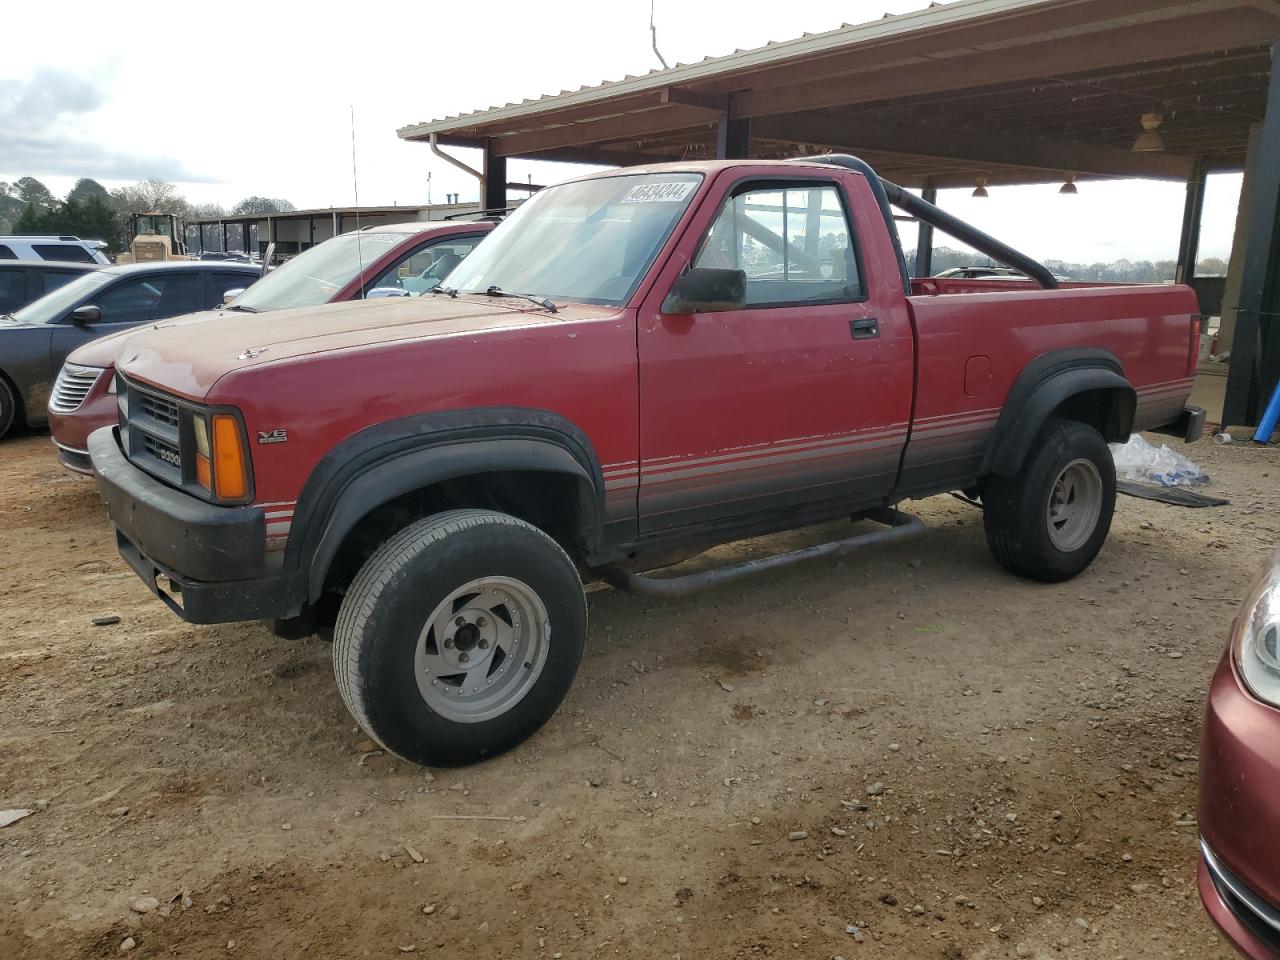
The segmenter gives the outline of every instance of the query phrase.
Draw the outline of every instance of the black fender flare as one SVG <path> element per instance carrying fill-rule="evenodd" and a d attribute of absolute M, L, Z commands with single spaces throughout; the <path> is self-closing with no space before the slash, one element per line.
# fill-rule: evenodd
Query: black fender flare
<path fill-rule="evenodd" d="M 1110 425 L 1102 431 L 1107 442 L 1122 442 L 1128 438 L 1136 410 L 1136 391 L 1125 377 L 1120 360 L 1110 351 L 1091 347 L 1054 351 L 1038 356 L 1027 365 L 1015 380 L 1006 399 L 984 456 L 980 474 L 993 473 L 1012 477 L 1018 472 L 1034 440 L 1053 411 L 1073 396 L 1096 390 L 1113 391 L 1120 405 L 1113 412 Z"/>
<path fill-rule="evenodd" d="M 482 473 L 520 471 L 556 473 L 576 478 L 579 487 L 578 536 L 588 550 L 598 545 L 603 527 L 603 473 L 587 435 L 568 420 L 549 411 L 521 408 L 482 408 L 406 417 L 369 427 L 340 442 L 316 465 L 297 502 L 284 560 L 285 568 L 296 570 L 305 579 L 309 601 L 318 599 L 332 563 L 348 533 L 370 511 L 401 496 L 439 482 Z"/>

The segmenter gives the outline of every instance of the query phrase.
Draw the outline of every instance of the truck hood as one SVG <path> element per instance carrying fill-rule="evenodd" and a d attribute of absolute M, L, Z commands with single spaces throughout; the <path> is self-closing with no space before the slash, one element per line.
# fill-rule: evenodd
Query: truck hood
<path fill-rule="evenodd" d="M 277 363 L 313 354 L 366 347 L 398 341 L 439 338 L 531 326 L 555 325 L 616 315 L 619 307 L 573 304 L 559 306 L 555 315 L 522 300 L 463 295 L 453 298 L 437 295 L 428 297 L 363 300 L 254 314 L 219 310 L 196 330 L 185 329 L 193 318 L 159 322 L 126 337 L 115 352 L 117 365 L 125 375 L 195 400 L 202 400 L 222 376 L 246 367 Z"/>
<path fill-rule="evenodd" d="M 131 338 L 162 326 L 169 327 L 197 322 L 202 322 L 222 315 L 223 311 L 206 311 L 169 319 L 141 327 L 134 327 L 105 336 L 78 347 L 68 355 L 67 362 L 94 367 L 109 368 L 115 363 L 116 358 L 124 343 Z"/>

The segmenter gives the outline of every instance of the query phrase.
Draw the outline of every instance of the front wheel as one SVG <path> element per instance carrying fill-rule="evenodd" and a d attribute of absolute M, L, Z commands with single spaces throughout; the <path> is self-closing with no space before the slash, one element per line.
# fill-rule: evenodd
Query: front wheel
<path fill-rule="evenodd" d="M 378 549 L 361 568 L 342 603 L 335 629 L 333 655 L 339 690 L 350 712 L 369 735 L 396 755 L 423 765 L 459 765 L 505 752 L 533 734 L 554 713 L 573 682 L 585 645 L 586 615 L 584 591 L 573 562 L 552 538 L 522 520 L 493 511 L 456 509 L 411 524 Z"/>
<path fill-rule="evenodd" d="M 989 546 L 997 561 L 1012 573 L 1044 582 L 1060 582 L 1076 576 L 1093 561 L 1108 534 L 1114 510 L 1116 494 L 1114 462 L 1104 439 L 1094 427 L 1074 421 L 1050 420 L 1035 440 L 1019 472 L 1013 477 L 992 476 L 983 487 L 984 524 Z"/>
<path fill-rule="evenodd" d="M 0 376 L 0 437 L 5 436 L 13 425 L 18 413 L 18 401 L 14 390 L 2 376 Z"/>

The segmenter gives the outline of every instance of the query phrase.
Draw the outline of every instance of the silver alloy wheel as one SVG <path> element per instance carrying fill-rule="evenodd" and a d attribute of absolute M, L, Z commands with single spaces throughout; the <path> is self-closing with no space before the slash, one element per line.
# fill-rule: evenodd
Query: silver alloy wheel
<path fill-rule="evenodd" d="M 1071 552 L 1083 546 L 1094 532 L 1101 514 L 1103 495 L 1102 478 L 1095 464 L 1089 460 L 1081 458 L 1072 461 L 1064 467 L 1052 487 L 1047 508 L 1048 534 L 1054 547 L 1063 552 Z"/>
<path fill-rule="evenodd" d="M 421 695 L 432 711 L 448 720 L 461 723 L 482 722 L 504 714 L 520 702 L 538 680 L 548 658 L 551 626 L 545 605 L 532 588 L 515 578 L 487 577 L 471 581 L 453 592 L 435 608 L 423 627 L 415 652 L 415 678 Z"/>

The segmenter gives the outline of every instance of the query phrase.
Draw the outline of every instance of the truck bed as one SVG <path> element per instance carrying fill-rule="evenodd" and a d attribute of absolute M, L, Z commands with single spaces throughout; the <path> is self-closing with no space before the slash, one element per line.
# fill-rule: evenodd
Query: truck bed
<path fill-rule="evenodd" d="M 1134 430 L 1151 429 L 1176 419 L 1192 389 L 1199 313 L 1194 290 L 1184 285 L 1125 285 L 1064 282 L 1058 290 L 1042 290 L 1029 280 L 926 280 L 912 281 L 918 292 L 908 298 L 916 344 L 917 400 L 897 493 L 902 495 L 965 486 L 980 476 L 990 439 L 1020 373 L 1038 356 L 1065 349 L 1111 356 L 1137 393 Z M 1017 416 L 1016 401 L 1004 416 Z"/>

